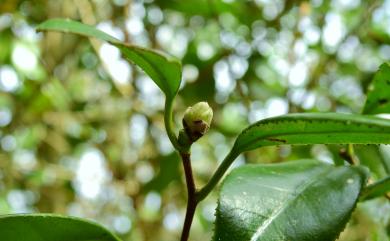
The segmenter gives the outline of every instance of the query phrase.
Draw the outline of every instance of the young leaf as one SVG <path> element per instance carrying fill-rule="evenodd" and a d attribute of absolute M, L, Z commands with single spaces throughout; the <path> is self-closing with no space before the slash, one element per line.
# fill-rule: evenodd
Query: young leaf
<path fill-rule="evenodd" d="M 372 83 L 369 89 L 365 105 L 363 109 L 363 114 L 371 114 L 390 113 L 390 67 L 389 63 L 383 63 L 375 75 Z"/>
<path fill-rule="evenodd" d="M 334 113 L 304 113 L 300 114 L 291 114 L 262 120 L 246 128 L 238 137 L 234 146 L 235 151 L 240 152 L 248 151 L 262 146 L 266 146 L 288 144 L 342 144 L 346 143 L 357 144 L 390 144 L 390 120 L 383 119 L 370 116 Z"/>
<path fill-rule="evenodd" d="M 159 87 L 170 100 L 174 98 L 178 91 L 181 80 L 181 65 L 178 60 L 168 55 L 158 51 L 145 48 L 124 43 L 109 35 L 95 28 L 95 27 L 67 19 L 50 19 L 38 25 L 37 30 L 40 31 L 59 31 L 67 33 L 72 33 L 95 38 L 109 42 L 118 48 L 126 59 L 134 63 L 144 70 Z"/>
<path fill-rule="evenodd" d="M 264 240 L 271 241 L 288 240 L 311 241 L 331 241 L 336 239 L 345 226 L 356 204 L 360 192 L 367 179 L 365 169 L 361 167 L 336 167 L 311 160 L 278 164 L 248 165 L 240 167 L 234 170 L 225 179 L 220 192 L 217 210 L 214 240 L 227 241 L 260 241 Z"/>
<path fill-rule="evenodd" d="M 0 241 L 7 241 L 67 241 L 121 241 L 116 236 L 106 229 L 98 224 L 93 222 L 77 218 L 48 214 L 24 214 L 22 215 L 10 215 L 0 216 Z"/>

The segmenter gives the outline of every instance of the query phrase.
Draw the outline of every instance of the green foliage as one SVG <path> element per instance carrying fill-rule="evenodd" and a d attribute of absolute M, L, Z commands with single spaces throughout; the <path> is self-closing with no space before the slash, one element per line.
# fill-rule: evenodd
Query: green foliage
<path fill-rule="evenodd" d="M 24 214 L 22 215 L 10 215 L 0 216 L 0 232 L 2 241 L 71 241 L 121 241 L 116 236 L 106 229 L 98 224 L 90 221 L 76 218 L 47 214 Z"/>
<path fill-rule="evenodd" d="M 385 119 L 369 116 L 334 113 L 301 113 L 299 114 L 291 114 L 265 119 L 251 125 L 242 132 L 237 138 L 233 147 L 214 175 L 211 180 L 199 193 L 199 198 L 202 199 L 211 191 L 240 153 L 261 147 L 290 144 L 296 145 L 311 144 L 345 144 L 349 143 L 360 144 L 390 144 L 390 121 Z"/>
<path fill-rule="evenodd" d="M 390 113 L 390 67 L 389 63 L 383 63 L 375 75 L 367 94 L 367 99 L 364 107 L 363 114 L 371 114 Z"/>
<path fill-rule="evenodd" d="M 260 165 L 247 165 L 236 169 L 226 177 L 221 189 L 219 197 L 214 240 L 233 241 L 258 241 L 263 240 L 272 241 L 289 240 L 312 241 L 331 241 L 336 239 L 345 226 L 356 204 L 360 192 L 367 179 L 367 171 L 361 167 L 336 167 L 316 161 L 308 160 L 280 164 Z"/>
<path fill-rule="evenodd" d="M 120 41 L 110 35 L 107 34 L 99 30 L 92 26 L 87 25 L 79 22 L 68 19 L 51 19 L 42 23 L 37 26 L 37 31 L 59 31 L 67 33 L 73 33 L 83 35 L 87 37 L 91 37 L 95 38 L 109 42 L 115 43 Z"/>
<path fill-rule="evenodd" d="M 312 161 L 303 161 L 291 163 L 265 166 L 260 165 L 241 167 L 232 172 L 224 182 L 218 203 L 215 240 L 288 240 L 335 240 L 343 229 L 349 218 L 367 178 L 367 174 L 363 167 L 335 167 Z M 189 193 L 189 197 L 198 195 L 198 201 L 202 200 L 214 187 L 238 154 L 265 146 L 292 144 L 390 144 L 390 121 L 374 117 L 333 113 L 304 113 L 287 115 L 262 120 L 246 128 L 237 138 L 232 150 L 209 183 L 198 194 L 193 187 L 194 193 Z M 74 33 L 105 40 L 119 48 L 124 56 L 139 66 L 149 75 L 165 94 L 167 98 L 165 121 L 167 131 L 171 141 L 179 152 L 183 151 L 173 132 L 171 123 L 172 103 L 180 85 L 181 69 L 179 62 L 155 51 L 125 44 L 91 26 L 69 20 L 51 19 L 38 26 L 38 30 L 51 30 Z M 385 63 L 374 79 L 374 89 L 369 93 L 364 113 L 375 113 L 387 111 L 387 97 L 388 77 L 389 66 Z M 364 194 L 368 198 L 384 194 L 388 191 L 385 187 L 389 180 L 385 180 L 366 189 Z M 187 174 L 191 167 L 186 169 L 187 185 L 191 185 L 192 174 Z M 182 238 L 188 239 L 189 225 L 185 226 Z M 188 207 L 195 209 L 197 205 Z"/>
<path fill-rule="evenodd" d="M 341 144 L 345 143 L 366 144 L 390 144 L 390 120 L 366 116 L 354 115 L 335 113 L 303 113 L 301 114 L 290 114 L 273 118 L 262 120 L 248 127 L 238 137 L 233 148 L 238 152 L 248 151 L 263 146 L 287 144 Z"/>
<path fill-rule="evenodd" d="M 375 183 L 370 185 L 366 187 L 363 194 L 363 198 L 366 199 L 370 199 L 378 197 L 385 195 L 390 192 L 390 176 L 387 176 L 387 177 L 380 180 Z"/>
<path fill-rule="evenodd" d="M 106 41 L 119 48 L 124 57 L 133 62 L 143 69 L 153 80 L 165 94 L 169 100 L 173 100 L 179 89 L 181 80 L 181 65 L 178 60 L 164 53 L 124 43 L 105 33 L 91 26 L 75 21 L 67 19 L 51 19 L 44 22 L 37 27 L 37 31 L 59 31 L 67 33 L 73 33 L 82 35 L 87 37 L 91 37 Z"/>
<path fill-rule="evenodd" d="M 369 168 L 371 172 L 371 176 L 376 179 L 386 177 L 390 172 L 390 161 L 385 158 L 380 151 L 381 147 L 380 145 L 354 145 L 354 150 L 357 157 L 359 158 L 360 164 L 365 166 Z"/>
<path fill-rule="evenodd" d="M 390 64 L 384 63 L 376 74 L 368 93 L 363 115 L 312 112 L 360 112 L 364 95 L 361 89 L 367 87 L 379 61 L 389 61 L 385 20 L 371 15 L 387 9 L 374 1 L 363 1 L 359 6 L 341 1 L 244 1 L 207 0 L 105 1 L 56 1 L 50 5 L 44 0 L 34 2 L 6 0 L 0 7 L 0 44 L 4 49 L 0 54 L 0 185 L 0 212 L 7 213 L 25 211 L 64 212 L 73 206 L 82 215 L 98 216 L 119 233 L 124 241 L 175 240 L 177 234 L 164 228 L 172 209 L 183 210 L 184 185 L 177 185 L 180 179 L 179 156 L 168 148 L 162 128 L 161 106 L 148 108 L 154 96 L 148 96 L 141 71 L 131 68 L 119 58 L 114 65 L 95 47 L 95 54 L 86 42 L 58 35 L 34 35 L 29 30 L 48 17 L 75 17 L 105 25 L 110 25 L 129 42 L 162 50 L 177 56 L 181 61 L 162 52 L 122 42 L 94 27 L 73 20 L 51 19 L 39 25 L 38 30 L 68 32 L 103 40 L 118 48 L 125 59 L 137 65 L 150 77 L 166 96 L 164 121 L 168 136 L 175 149 L 182 154 L 187 184 L 189 213 L 213 190 L 236 158 L 243 152 L 256 150 L 241 156 L 244 162 L 274 162 L 323 156 L 341 166 L 336 167 L 315 161 L 299 161 L 282 164 L 242 166 L 233 171 L 224 181 L 218 206 L 215 239 L 219 241 L 262 240 L 334 240 L 345 225 L 360 195 L 360 201 L 385 195 L 389 190 L 389 155 L 379 146 L 361 146 L 339 155 L 340 146 L 305 146 L 255 149 L 266 146 L 328 144 L 390 144 L 390 121 L 365 115 L 390 112 L 389 97 Z M 0 217 L 0 241 L 24 240 L 25 236 L 37 240 L 119 240 L 102 227 L 79 219 L 49 215 L 18 215 Z M 196 163 L 194 181 L 190 159 L 190 142 L 178 142 L 173 119 L 173 102 L 181 84 L 183 88 L 174 108 L 180 113 L 197 101 L 208 101 L 214 109 L 215 117 L 212 130 L 197 145 L 210 148 L 208 152 L 193 151 L 193 158 L 206 161 Z M 79 154 L 87 147 L 92 147 L 108 174 L 101 190 L 109 190 L 109 198 L 84 199 L 79 184 Z M 383 240 L 390 219 L 370 214 L 371 218 L 381 219 L 371 228 L 352 218 L 351 226 L 359 223 L 367 234 L 357 233 L 349 239 Z M 232 149 L 215 173 L 210 173 L 221 153 L 245 125 L 256 118 L 275 115 L 274 104 L 281 102 L 285 113 L 308 112 L 264 119 L 250 126 L 239 134 Z M 355 162 L 370 169 L 370 185 L 364 186 L 368 175 L 365 168 L 350 166 L 343 160 L 360 160 Z M 204 240 L 209 234 L 198 231 L 189 240 Z M 338 24 L 342 36 L 328 39 Z M 113 69 L 120 73 L 131 72 L 130 76 L 119 80 Z M 199 178 L 207 185 L 199 191 L 195 186 Z M 379 213 L 387 208 L 370 204 Z M 212 220 L 208 219 L 203 227 L 211 227 Z M 142 120 L 134 123 L 132 118 L 135 114 Z M 136 127 L 128 131 L 129 121 Z M 104 64 L 97 64 L 99 56 Z M 143 139 L 139 143 L 133 137 Z M 18 14 L 9 13 L 20 9 Z M 29 61 L 22 61 L 20 55 Z"/>

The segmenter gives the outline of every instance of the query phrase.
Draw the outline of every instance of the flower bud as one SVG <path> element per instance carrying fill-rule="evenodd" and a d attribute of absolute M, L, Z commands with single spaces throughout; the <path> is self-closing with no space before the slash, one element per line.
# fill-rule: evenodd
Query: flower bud
<path fill-rule="evenodd" d="M 208 130 L 211 124 L 213 113 L 212 109 L 210 107 L 207 102 L 200 102 L 191 107 L 188 107 L 184 114 L 183 121 L 183 125 L 186 132 L 189 138 L 194 142 L 205 134 Z"/>

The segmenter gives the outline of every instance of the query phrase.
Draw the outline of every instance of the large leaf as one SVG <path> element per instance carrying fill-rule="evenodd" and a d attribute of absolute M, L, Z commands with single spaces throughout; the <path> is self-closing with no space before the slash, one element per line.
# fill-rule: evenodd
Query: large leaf
<path fill-rule="evenodd" d="M 331 241 L 336 239 L 345 226 L 356 204 L 360 192 L 366 181 L 366 170 L 361 167 L 336 167 L 311 160 L 279 164 L 257 165 L 245 165 L 234 170 L 225 179 L 221 189 L 218 203 L 214 241 L 279 241 L 283 240 L 300 241 Z"/>
<path fill-rule="evenodd" d="M 165 94 L 169 99 L 173 99 L 179 89 L 181 80 L 181 64 L 177 59 L 158 51 L 144 48 L 124 43 L 109 35 L 95 28 L 95 27 L 67 19 L 50 19 L 38 25 L 37 30 L 40 31 L 57 31 L 73 33 L 89 37 L 100 39 L 108 42 L 119 48 L 124 57 L 131 61 L 143 69 L 153 80 Z"/>
<path fill-rule="evenodd" d="M 297 145 L 312 144 L 390 144 L 390 120 L 370 116 L 346 114 L 334 113 L 303 113 L 301 114 L 291 114 L 265 119 L 251 125 L 239 134 L 231 150 L 210 180 L 198 193 L 197 199 L 201 200 L 204 199 L 222 177 L 231 164 L 237 157 L 241 153 L 265 146 L 271 146 L 289 144 Z"/>
<path fill-rule="evenodd" d="M 390 120 L 369 116 L 333 113 L 305 113 L 301 114 L 291 114 L 262 120 L 246 128 L 238 137 L 235 143 L 234 148 L 235 152 L 239 153 L 257 148 L 262 146 L 266 146 L 286 144 L 341 144 L 345 143 L 358 144 L 390 144 Z"/>
<path fill-rule="evenodd" d="M 0 240 L 3 241 L 121 241 L 105 228 L 95 223 L 77 218 L 46 214 L 28 214 L 26 215 L 10 215 L 0 216 Z"/>
<path fill-rule="evenodd" d="M 367 95 L 367 99 L 363 110 L 363 114 L 373 114 L 386 113 L 390 113 L 390 67 L 389 63 L 385 63 L 380 66 L 379 71 L 375 75 L 370 87 Z"/>

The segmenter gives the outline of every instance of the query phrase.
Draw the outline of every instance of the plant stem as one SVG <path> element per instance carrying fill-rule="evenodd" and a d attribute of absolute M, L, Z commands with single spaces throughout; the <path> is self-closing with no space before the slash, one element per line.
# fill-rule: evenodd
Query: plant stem
<path fill-rule="evenodd" d="M 342 158 L 348 162 L 349 164 L 354 165 L 358 165 L 359 163 L 359 161 L 355 154 L 353 144 L 348 144 L 346 150 L 345 148 L 341 149 L 339 153 L 341 157 Z"/>
<path fill-rule="evenodd" d="M 236 159 L 239 154 L 239 153 L 234 150 L 234 147 L 228 154 L 220 165 L 215 172 L 209 181 L 202 189 L 197 192 L 196 193 L 196 201 L 199 202 L 203 200 L 213 189 L 218 183 L 234 160 Z"/>
<path fill-rule="evenodd" d="M 347 152 L 350 157 L 353 164 L 355 165 L 359 165 L 360 162 L 359 161 L 356 155 L 355 154 L 354 148 L 353 144 L 348 144 L 348 150 Z"/>
<path fill-rule="evenodd" d="M 169 98 L 166 98 L 165 103 L 164 122 L 168 137 L 169 137 L 170 141 L 176 150 L 180 152 L 182 149 L 182 148 L 178 142 L 178 140 L 173 130 L 172 118 L 172 114 L 173 100 Z"/>
<path fill-rule="evenodd" d="M 198 203 L 196 199 L 196 189 L 192 172 L 191 162 L 190 157 L 190 153 L 180 153 L 182 159 L 185 175 L 187 187 L 188 195 L 186 214 L 184 223 L 181 237 L 180 241 L 188 241 L 191 226 L 195 212 Z"/>
<path fill-rule="evenodd" d="M 191 145 L 185 146 L 181 145 L 173 130 L 172 116 L 173 100 L 168 97 L 165 102 L 164 122 L 166 131 L 169 138 L 171 142 L 174 147 L 180 154 L 182 161 L 184 169 L 188 194 L 187 206 L 185 219 L 184 223 L 181 237 L 181 241 L 188 241 L 191 226 L 195 212 L 198 203 L 196 199 L 196 189 L 192 172 L 191 162 L 189 149 Z"/>

